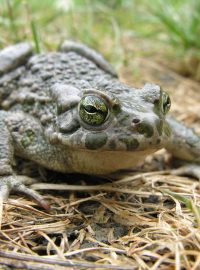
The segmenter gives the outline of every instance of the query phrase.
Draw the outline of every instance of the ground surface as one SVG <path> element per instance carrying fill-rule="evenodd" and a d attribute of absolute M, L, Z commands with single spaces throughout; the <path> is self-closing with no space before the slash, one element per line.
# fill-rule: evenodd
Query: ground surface
<path fill-rule="evenodd" d="M 51 204 L 52 208 L 49 212 L 45 212 L 28 199 L 14 195 L 10 197 L 8 202 L 4 207 L 2 223 L 2 229 L 0 233 L 0 264 L 4 264 L 1 269 L 10 269 L 5 266 L 23 269 L 62 269 L 67 266 L 71 269 L 131 269 L 180 269 L 195 270 L 200 269 L 200 182 L 190 178 L 171 175 L 173 164 L 170 157 L 163 149 L 160 152 L 147 159 L 144 168 L 147 172 L 132 172 L 113 182 L 85 176 L 64 176 L 59 174 L 46 172 L 28 163 L 20 163 L 17 170 L 32 177 L 50 182 L 59 182 L 61 191 L 40 191 Z M 129 60 L 126 66 L 120 68 L 121 79 L 134 86 L 140 86 L 147 82 L 157 82 L 170 93 L 173 102 L 172 113 L 192 126 L 200 133 L 200 98 L 199 83 L 182 77 L 171 70 L 158 60 L 158 55 L 154 54 L 150 56 L 135 56 L 133 60 Z M 141 40 L 131 40 L 124 48 L 124 53 L 127 57 L 132 50 L 137 48 L 136 44 L 143 44 L 148 47 L 146 41 L 141 43 Z M 17 252 L 16 258 L 10 255 L 12 251 Z"/>

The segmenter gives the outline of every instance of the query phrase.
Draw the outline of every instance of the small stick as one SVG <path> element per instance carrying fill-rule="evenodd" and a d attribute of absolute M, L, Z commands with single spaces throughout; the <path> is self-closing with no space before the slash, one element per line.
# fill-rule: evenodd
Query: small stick
<path fill-rule="evenodd" d="M 58 265 L 67 267 L 71 266 L 79 268 L 83 268 L 90 269 L 88 268 L 99 269 L 120 270 L 136 270 L 137 268 L 133 266 L 125 266 L 106 264 L 96 264 L 84 262 L 80 262 L 71 260 L 60 260 L 48 258 L 33 256 L 34 255 L 15 253 L 17 252 L 13 252 L 1 251 L 0 249 L 0 258 L 7 258 L 16 260 L 21 261 L 27 261 L 33 263 L 33 262 L 40 263 L 40 267 L 42 262 L 44 264 Z M 33 268 L 25 268 L 28 269 L 35 269 Z"/>

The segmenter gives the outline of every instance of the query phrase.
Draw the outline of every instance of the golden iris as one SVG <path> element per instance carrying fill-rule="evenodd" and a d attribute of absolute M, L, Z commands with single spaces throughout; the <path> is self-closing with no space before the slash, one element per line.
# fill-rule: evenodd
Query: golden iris
<path fill-rule="evenodd" d="M 80 117 L 86 124 L 94 126 L 98 126 L 103 124 L 106 120 L 109 112 L 107 104 L 101 97 L 93 96 L 94 95 L 90 95 L 83 97 L 80 103 L 80 107 L 79 112 Z"/>

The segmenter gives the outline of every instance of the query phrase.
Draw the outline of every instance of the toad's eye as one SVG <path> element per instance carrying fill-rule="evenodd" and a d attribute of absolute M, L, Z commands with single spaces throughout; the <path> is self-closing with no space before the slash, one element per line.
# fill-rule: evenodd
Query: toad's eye
<path fill-rule="evenodd" d="M 163 92 L 162 99 L 162 104 L 161 104 L 164 115 L 165 114 L 170 110 L 171 105 L 171 101 L 169 95 L 165 92 Z"/>
<path fill-rule="evenodd" d="M 81 101 L 80 100 L 79 114 L 82 121 L 89 125 L 95 126 L 99 126 L 103 124 L 107 119 L 109 112 L 108 106 L 106 102 L 100 97 L 89 95 L 84 97 L 83 97 Z"/>

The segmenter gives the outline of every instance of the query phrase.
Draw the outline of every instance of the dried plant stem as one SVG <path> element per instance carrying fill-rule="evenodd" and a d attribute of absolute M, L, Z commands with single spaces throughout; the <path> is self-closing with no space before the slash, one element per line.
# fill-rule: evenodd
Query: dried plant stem
<path fill-rule="evenodd" d="M 46 265 L 42 266 L 41 263 L 51 265 L 57 265 L 61 266 L 70 267 L 69 266 L 86 268 L 86 269 L 90 268 L 94 269 L 96 268 L 100 269 L 127 270 L 132 270 L 136 269 L 136 268 L 128 266 L 121 266 L 106 264 L 103 265 L 99 264 L 95 264 L 83 262 L 81 262 L 69 260 L 64 261 L 59 259 L 59 260 L 34 256 L 25 254 L 21 254 L 12 252 L 0 251 L 0 257 L 3 258 L 13 259 L 17 261 L 17 263 L 22 260 L 24 265 L 26 263 L 24 262 L 36 263 L 40 263 L 39 268 L 25 268 L 28 269 L 52 269 L 50 268 L 44 268 L 45 266 Z M 13 265 L 16 268 L 20 268 L 17 265 Z M 0 261 L 0 264 L 2 264 L 2 261 Z M 55 266 L 54 267 L 55 270 Z"/>

